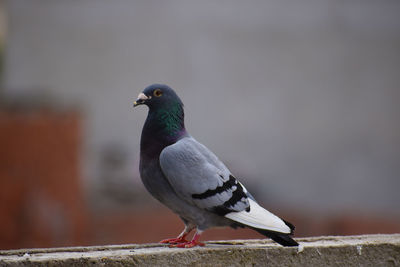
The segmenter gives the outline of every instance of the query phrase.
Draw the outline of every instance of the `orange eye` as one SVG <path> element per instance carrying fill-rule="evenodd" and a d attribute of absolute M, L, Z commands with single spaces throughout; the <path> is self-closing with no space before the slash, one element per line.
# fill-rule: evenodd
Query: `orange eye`
<path fill-rule="evenodd" d="M 160 89 L 156 89 L 153 93 L 153 94 L 155 97 L 159 97 L 162 96 L 163 93 L 162 92 Z"/>

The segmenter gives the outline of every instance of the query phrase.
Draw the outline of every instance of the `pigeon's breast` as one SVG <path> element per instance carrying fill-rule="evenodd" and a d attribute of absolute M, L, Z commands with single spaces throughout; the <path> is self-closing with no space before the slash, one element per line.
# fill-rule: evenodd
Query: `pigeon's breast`
<path fill-rule="evenodd" d="M 169 183 L 165 178 L 159 166 L 158 160 L 145 160 L 141 159 L 140 166 L 140 175 L 143 183 L 146 189 L 157 199 L 162 202 L 166 202 L 169 196 L 174 194 L 174 193 Z"/>

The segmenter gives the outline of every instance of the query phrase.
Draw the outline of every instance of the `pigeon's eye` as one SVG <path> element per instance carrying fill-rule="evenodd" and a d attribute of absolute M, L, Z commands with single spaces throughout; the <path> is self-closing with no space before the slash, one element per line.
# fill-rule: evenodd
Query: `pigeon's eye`
<path fill-rule="evenodd" d="M 153 94 L 155 97 L 159 97 L 162 96 L 163 92 L 159 89 L 156 89 L 153 93 Z"/>

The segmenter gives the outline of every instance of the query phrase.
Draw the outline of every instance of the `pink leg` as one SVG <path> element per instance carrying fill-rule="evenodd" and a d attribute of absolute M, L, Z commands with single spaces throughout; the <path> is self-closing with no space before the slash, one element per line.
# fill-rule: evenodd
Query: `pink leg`
<path fill-rule="evenodd" d="M 198 230 L 197 231 L 192 240 L 188 242 L 180 243 L 179 244 L 171 245 L 171 247 L 188 248 L 190 248 L 196 246 L 205 246 L 205 244 L 199 241 L 199 239 L 201 235 L 202 231 Z"/>
<path fill-rule="evenodd" d="M 189 226 L 185 225 L 185 229 L 183 231 L 178 237 L 169 239 L 165 239 L 159 242 L 159 243 L 174 244 L 186 243 L 188 242 L 185 238 L 194 228 L 194 226 Z"/>

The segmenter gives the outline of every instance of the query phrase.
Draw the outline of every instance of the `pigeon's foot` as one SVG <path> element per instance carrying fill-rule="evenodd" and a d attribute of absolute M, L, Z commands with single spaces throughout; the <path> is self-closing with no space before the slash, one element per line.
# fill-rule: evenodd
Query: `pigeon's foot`
<path fill-rule="evenodd" d="M 185 224 L 185 228 L 181 234 L 177 237 L 175 238 L 165 239 L 160 241 L 159 243 L 166 244 L 177 244 L 186 243 L 190 242 L 186 240 L 185 237 L 193 230 L 194 226 L 190 224 Z"/>
<path fill-rule="evenodd" d="M 197 241 L 193 240 L 188 242 L 172 245 L 170 245 L 170 247 L 187 248 L 191 248 L 197 246 L 205 246 L 205 243 L 204 243 Z"/>
<path fill-rule="evenodd" d="M 191 248 L 197 246 L 205 246 L 205 244 L 199 241 L 200 236 L 202 231 L 197 230 L 196 234 L 194 235 L 192 240 L 191 241 L 177 244 L 173 244 L 169 246 L 171 247 L 187 248 Z"/>
<path fill-rule="evenodd" d="M 159 243 L 168 244 L 175 244 L 188 243 L 188 241 L 183 237 L 176 237 L 178 238 L 173 238 L 161 240 Z"/>

